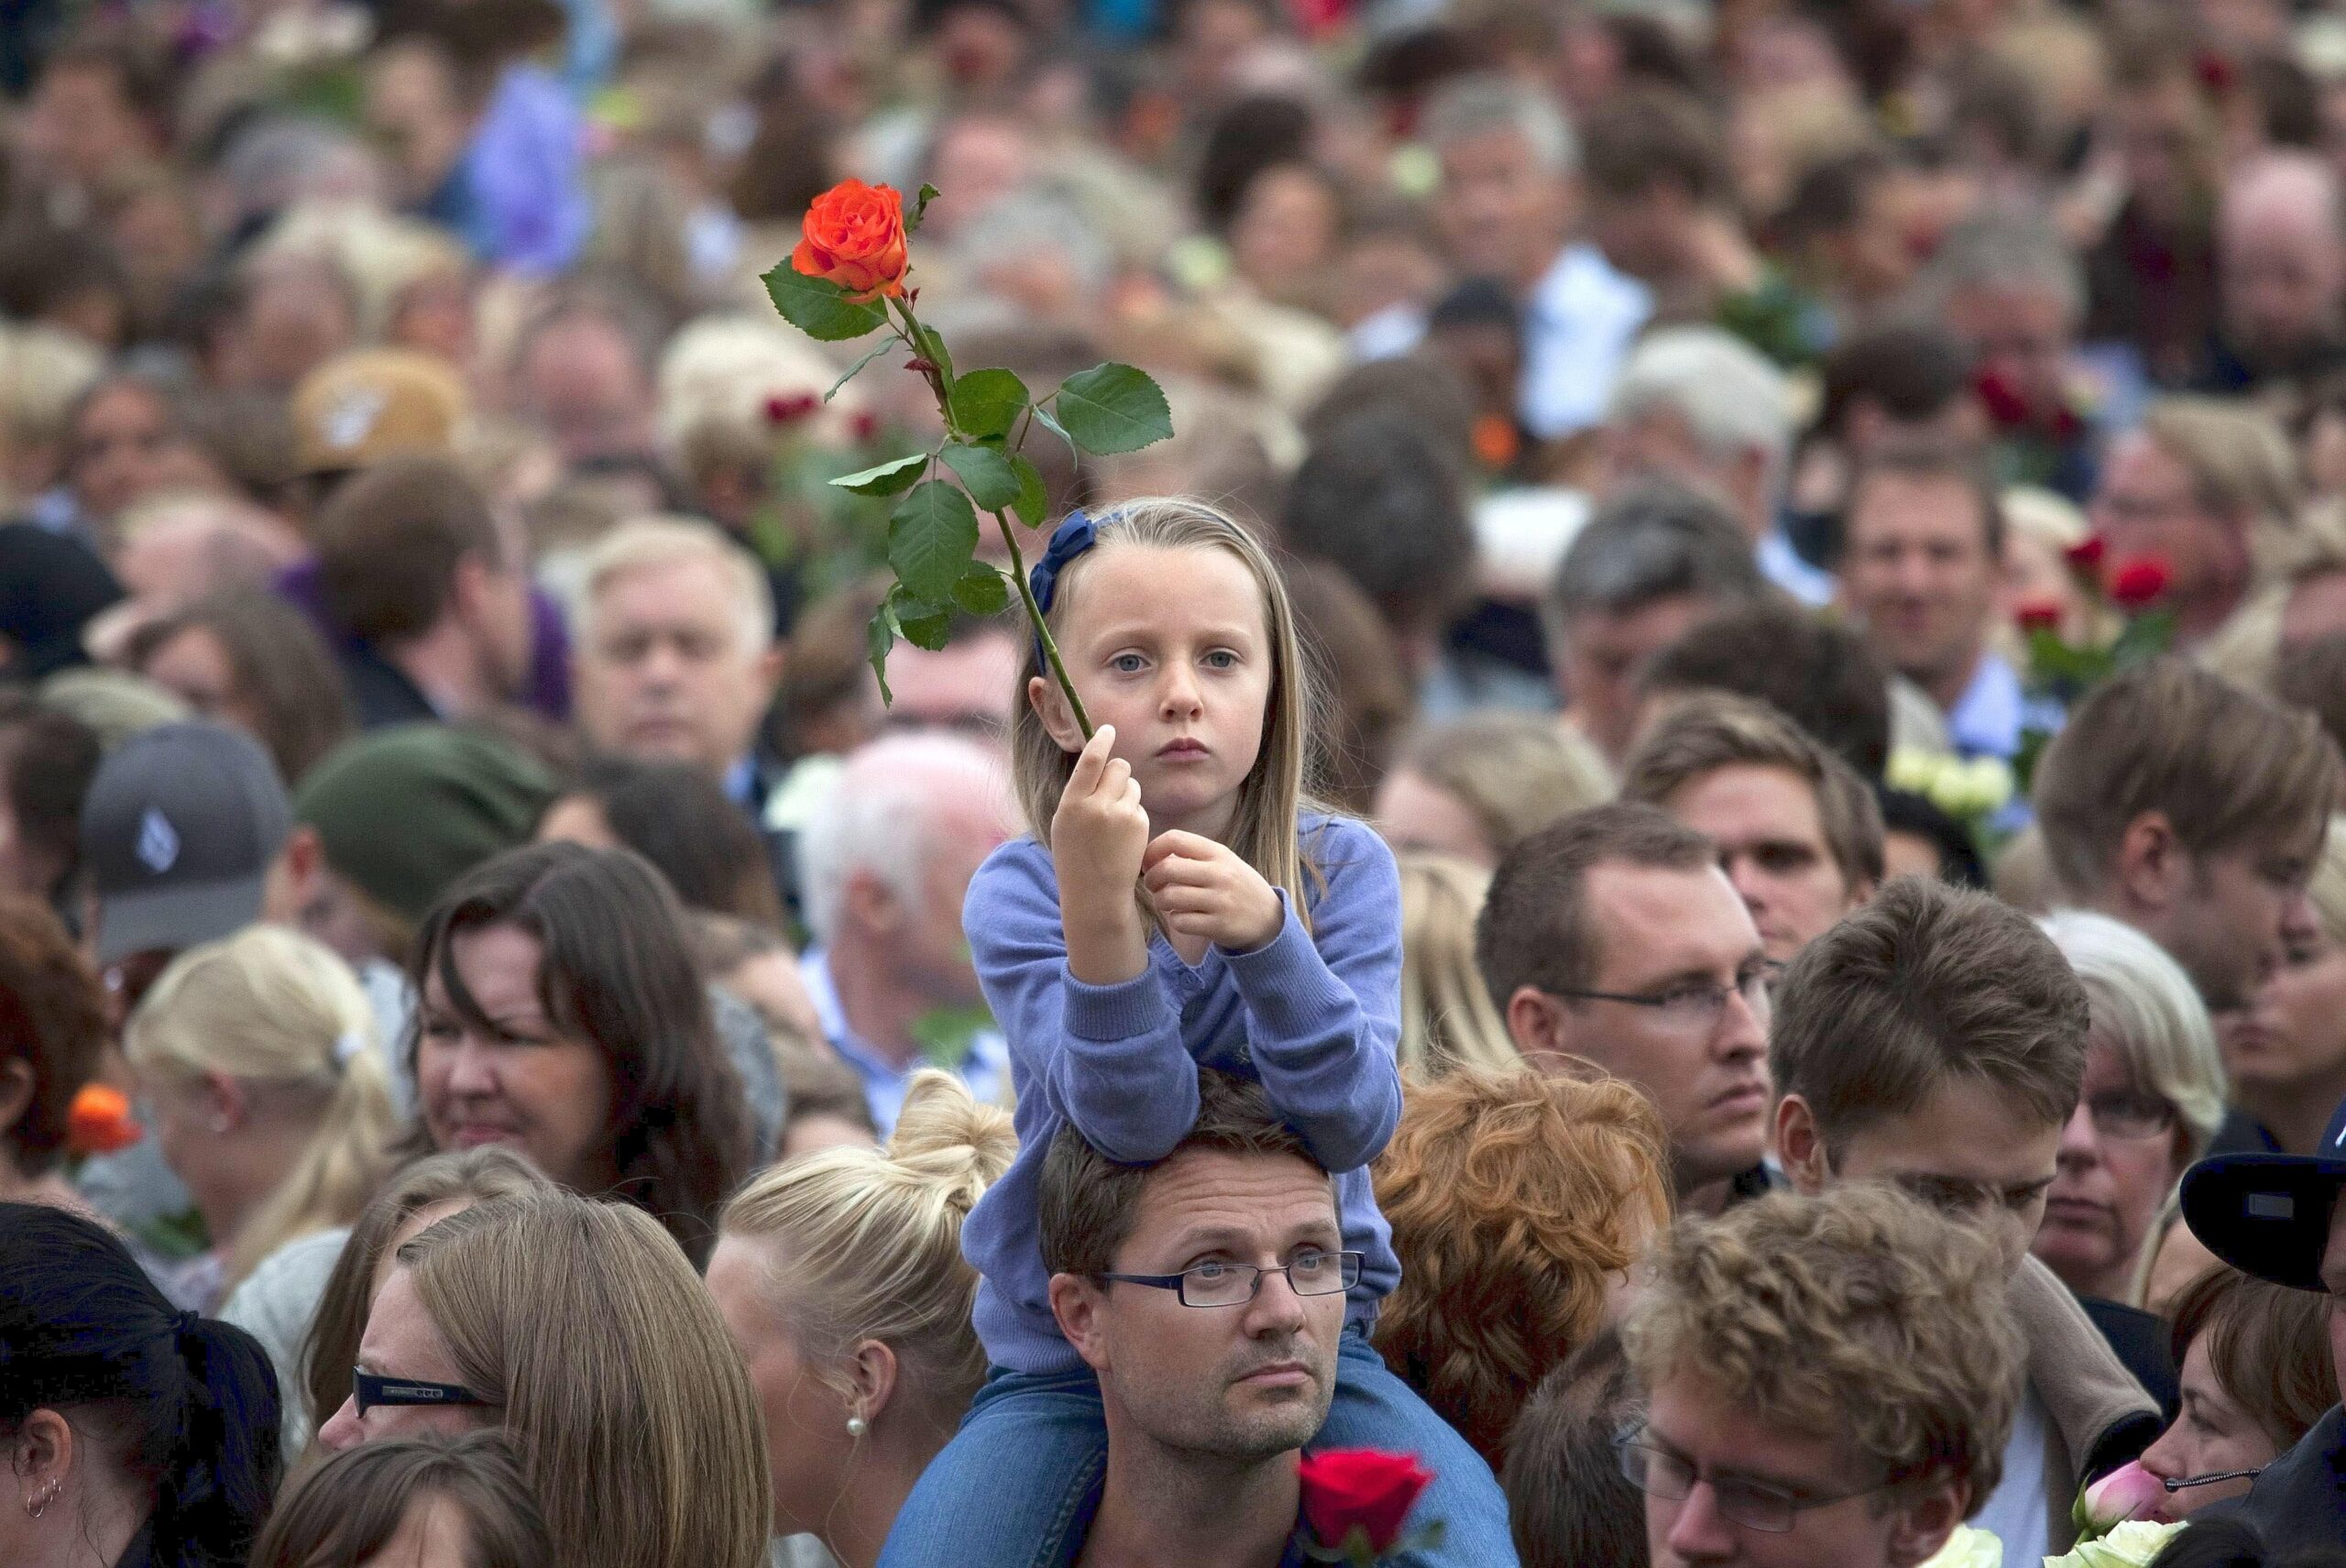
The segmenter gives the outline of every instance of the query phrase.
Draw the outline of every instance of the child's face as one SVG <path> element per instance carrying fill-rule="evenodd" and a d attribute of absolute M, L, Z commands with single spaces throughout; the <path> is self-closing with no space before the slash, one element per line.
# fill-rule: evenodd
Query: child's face
<path fill-rule="evenodd" d="M 1178 828 L 1219 838 L 1226 831 L 1237 792 L 1258 759 L 1274 671 L 1262 593 L 1247 566 L 1227 549 L 1172 548 L 1125 543 L 1104 545 L 1078 567 L 1081 584 L 1056 636 L 1069 673 L 1094 726 L 1115 726 L 1114 754 L 1131 765 L 1155 832 Z M 1071 753 L 1083 744 L 1054 682 L 1036 680 L 1028 690 L 1056 741 Z"/>

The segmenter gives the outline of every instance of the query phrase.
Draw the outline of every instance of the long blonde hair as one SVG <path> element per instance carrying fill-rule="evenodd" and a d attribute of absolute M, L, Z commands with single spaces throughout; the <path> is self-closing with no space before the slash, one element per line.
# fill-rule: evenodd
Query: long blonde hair
<path fill-rule="evenodd" d="M 1307 802 L 1305 771 L 1311 699 L 1309 674 L 1282 575 L 1262 543 L 1244 526 L 1204 502 L 1186 498 L 1145 498 L 1127 501 L 1093 518 L 1098 543 L 1061 571 L 1047 620 L 1056 635 L 1062 628 L 1089 562 L 1101 552 L 1123 544 L 1171 548 L 1219 548 L 1237 557 L 1253 576 L 1262 595 L 1272 666 L 1260 752 L 1238 795 L 1227 845 L 1274 886 L 1287 891 L 1290 906 L 1308 926 L 1304 855 L 1299 841 L 1299 817 Z M 1011 746 L 1016 795 L 1031 833 L 1047 847 L 1050 824 L 1076 758 L 1051 737 L 1025 693 L 1032 677 L 1053 678 L 1030 639 L 1014 705 Z"/>
<path fill-rule="evenodd" d="M 772 1503 L 762 1418 L 748 1375 L 710 1297 L 677 1244 L 649 1213 L 628 1204 L 596 1201 L 552 1186 L 539 1192 L 482 1202 L 433 1224 L 398 1252 L 420 1303 L 443 1337 L 461 1382 L 501 1412 L 501 1426 L 517 1437 L 565 1568 L 764 1568 Z"/>
<path fill-rule="evenodd" d="M 1413 850 L 1398 856 L 1403 964 L 1398 1061 L 1403 1070 L 1435 1079 L 1461 1067 L 1506 1070 L 1521 1065 L 1521 1057 L 1477 967 L 1474 952 L 1475 927 L 1491 876 L 1471 863 L 1448 855 Z"/>
<path fill-rule="evenodd" d="M 126 1054 L 141 1071 L 192 1078 L 216 1072 L 250 1085 L 310 1093 L 320 1102 L 314 1126 L 300 1156 L 266 1201 L 228 1239 L 222 1289 L 230 1290 L 272 1251 L 301 1235 L 352 1223 L 389 1168 L 388 1148 L 399 1123 L 367 997 L 345 962 L 311 938 L 283 927 L 258 924 L 225 939 L 189 949 L 167 966 L 128 1022 Z"/>
<path fill-rule="evenodd" d="M 959 1250 L 962 1223 L 987 1187 L 1008 1168 L 1019 1144 L 1009 1113 L 979 1102 L 957 1078 L 926 1069 L 914 1078 L 887 1148 L 841 1146 L 787 1162 L 755 1177 L 723 1212 L 719 1235 L 779 1244 L 779 1255 L 768 1271 L 772 1297 L 809 1370 L 845 1394 L 844 1357 L 861 1340 L 888 1344 L 904 1368 L 897 1387 L 914 1395 L 941 1443 L 983 1381 L 987 1361 L 971 1323 L 979 1277 Z"/>

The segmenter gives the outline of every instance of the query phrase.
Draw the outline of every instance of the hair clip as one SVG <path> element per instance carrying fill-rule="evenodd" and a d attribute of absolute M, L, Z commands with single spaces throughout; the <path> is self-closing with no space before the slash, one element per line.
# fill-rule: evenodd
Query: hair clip
<path fill-rule="evenodd" d="M 1047 614 L 1053 606 L 1058 580 L 1068 565 L 1097 543 L 1097 525 L 1080 509 L 1070 511 L 1053 534 L 1043 555 L 1029 571 L 1029 587 L 1038 612 Z M 1039 634 L 1035 641 L 1037 666 L 1048 663 Z"/>

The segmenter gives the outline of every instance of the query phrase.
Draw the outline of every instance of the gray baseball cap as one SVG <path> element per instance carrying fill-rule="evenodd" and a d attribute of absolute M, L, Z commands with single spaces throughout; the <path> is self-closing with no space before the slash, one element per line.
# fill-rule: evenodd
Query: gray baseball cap
<path fill-rule="evenodd" d="M 98 960 L 108 965 L 128 954 L 157 949 L 180 949 L 231 935 L 258 918 L 266 871 L 284 843 L 293 821 L 287 794 L 266 751 L 243 732 L 207 722 L 165 724 L 129 738 L 104 758 L 84 802 L 81 823 L 82 851 L 100 902 Z"/>

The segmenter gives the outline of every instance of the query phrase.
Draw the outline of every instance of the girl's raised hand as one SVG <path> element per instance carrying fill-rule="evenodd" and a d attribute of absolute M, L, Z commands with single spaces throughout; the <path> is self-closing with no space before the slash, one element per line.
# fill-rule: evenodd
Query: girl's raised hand
<path fill-rule="evenodd" d="M 1060 892 L 1061 913 L 1069 938 L 1069 959 L 1080 979 L 1101 984 L 1129 977 L 1118 971 L 1097 981 L 1087 970 L 1098 971 L 1103 965 L 1081 961 L 1078 947 L 1091 947 L 1076 934 L 1100 932 L 1118 940 L 1099 955 L 1109 970 L 1123 970 L 1129 956 L 1131 973 L 1145 966 L 1145 938 L 1132 892 L 1148 841 L 1148 818 L 1129 764 L 1111 754 L 1116 735 L 1113 726 L 1101 726 L 1078 758 L 1051 821 L 1051 851 Z"/>
<path fill-rule="evenodd" d="M 1228 951 L 1242 952 L 1262 948 L 1277 937 L 1284 923 L 1284 909 L 1275 891 L 1257 871 L 1229 848 L 1210 837 L 1170 829 L 1146 844 L 1141 876 L 1159 916 L 1170 934 L 1205 939 Z"/>

